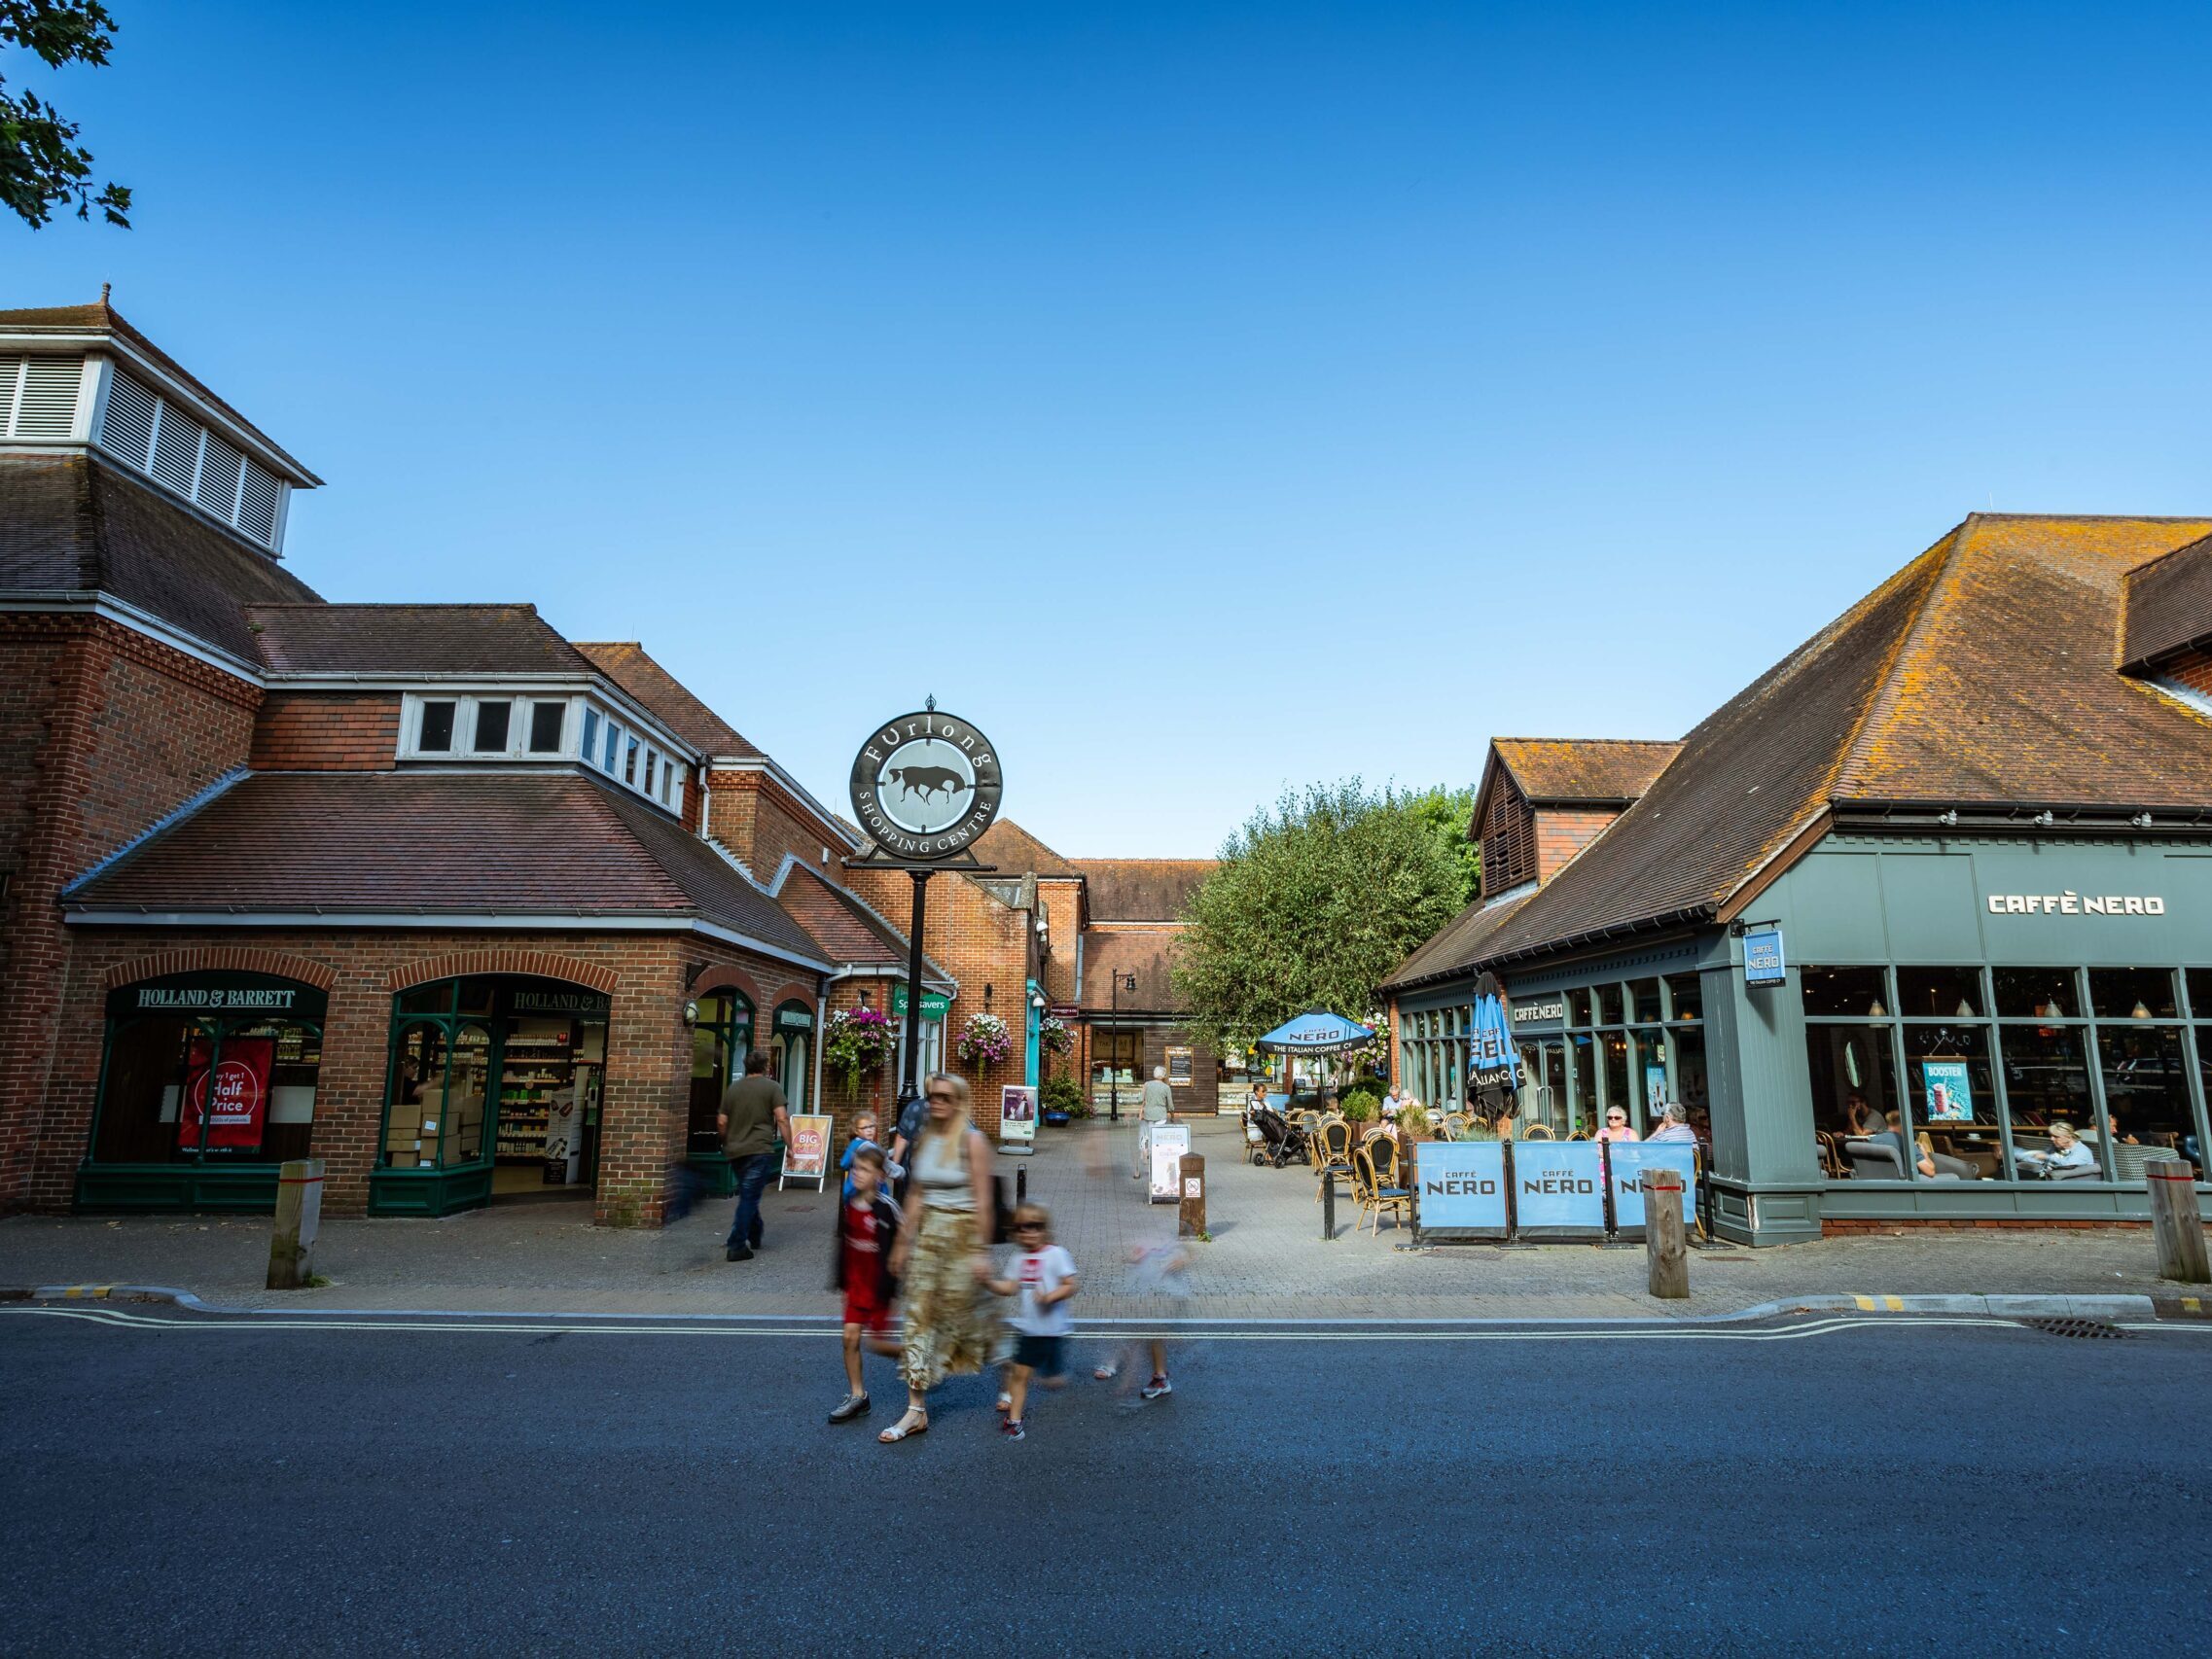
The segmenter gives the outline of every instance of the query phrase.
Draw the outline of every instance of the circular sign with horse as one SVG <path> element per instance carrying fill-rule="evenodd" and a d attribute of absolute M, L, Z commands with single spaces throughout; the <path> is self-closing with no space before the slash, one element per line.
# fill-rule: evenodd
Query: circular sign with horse
<path fill-rule="evenodd" d="M 864 745 L 852 766 L 849 796 L 861 827 L 885 852 L 900 858 L 933 863 L 959 855 L 997 818 L 1003 788 L 997 759 L 989 740 L 970 723 L 930 708 L 885 723 Z"/>

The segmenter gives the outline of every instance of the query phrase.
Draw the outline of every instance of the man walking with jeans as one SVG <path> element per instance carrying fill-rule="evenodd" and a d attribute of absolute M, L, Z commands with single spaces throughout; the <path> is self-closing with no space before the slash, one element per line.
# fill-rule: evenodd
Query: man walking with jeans
<path fill-rule="evenodd" d="M 1136 1167 L 1131 1174 L 1141 1180 L 1148 1174 L 1153 1125 L 1173 1120 L 1175 1105 L 1165 1067 L 1155 1067 L 1151 1079 L 1143 1086 L 1141 1119 L 1137 1147 Z"/>
<path fill-rule="evenodd" d="M 764 1238 L 759 1210 L 761 1193 L 774 1170 L 773 1146 L 779 1137 L 788 1145 L 792 1135 L 786 1100 L 779 1086 L 767 1075 L 771 1060 L 767 1050 L 753 1049 L 746 1058 L 745 1076 L 724 1093 L 717 1119 L 737 1189 L 735 1215 L 726 1245 L 726 1261 L 749 1260 Z"/>

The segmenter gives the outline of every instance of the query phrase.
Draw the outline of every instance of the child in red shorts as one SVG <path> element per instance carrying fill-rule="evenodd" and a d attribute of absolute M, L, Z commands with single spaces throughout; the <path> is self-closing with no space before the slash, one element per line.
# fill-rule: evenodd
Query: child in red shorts
<path fill-rule="evenodd" d="M 880 1149 L 867 1145 L 856 1149 L 849 1172 L 849 1194 L 838 1204 L 833 1288 L 843 1291 L 843 1357 L 849 1394 L 828 1416 L 831 1424 L 849 1422 L 867 1414 L 872 1407 L 862 1375 L 862 1345 L 880 1355 L 896 1355 L 899 1349 L 890 1336 L 891 1313 L 898 1288 L 889 1266 L 900 1224 L 898 1209 L 883 1193 L 885 1159 Z"/>

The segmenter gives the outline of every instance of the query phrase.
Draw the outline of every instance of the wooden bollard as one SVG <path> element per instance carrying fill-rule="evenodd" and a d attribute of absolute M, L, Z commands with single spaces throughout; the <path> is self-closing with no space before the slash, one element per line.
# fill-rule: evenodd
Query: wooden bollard
<path fill-rule="evenodd" d="M 1204 1159 L 1201 1154 L 1184 1153 L 1179 1160 L 1179 1188 L 1178 1238 L 1197 1237 L 1206 1233 Z"/>
<path fill-rule="evenodd" d="M 2146 1173 L 2159 1278 L 2191 1284 L 2212 1283 L 2212 1261 L 2208 1261 L 2206 1233 L 2199 1216 L 2194 1178 L 2188 1163 L 2174 1159 L 2147 1164 Z"/>
<path fill-rule="evenodd" d="M 266 1288 L 290 1289 L 307 1288 L 313 1276 L 312 1255 L 319 1225 L 320 1208 L 326 1161 L 318 1158 L 284 1162 L 280 1167 L 275 1213 Z"/>
<path fill-rule="evenodd" d="M 1690 1295 L 1684 1222 L 1682 1215 L 1683 1186 L 1680 1173 L 1671 1169 L 1647 1169 L 1642 1172 L 1640 1185 L 1645 1211 L 1645 1230 L 1649 1270 L 1649 1294 L 1661 1299 L 1685 1299 Z"/>

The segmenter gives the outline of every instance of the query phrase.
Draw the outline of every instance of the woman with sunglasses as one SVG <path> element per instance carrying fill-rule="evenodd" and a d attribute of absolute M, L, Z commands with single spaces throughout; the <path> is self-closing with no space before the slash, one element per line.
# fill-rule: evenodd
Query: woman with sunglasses
<path fill-rule="evenodd" d="M 1605 1111 L 1602 1124 L 1592 1138 L 1598 1141 L 1609 1140 L 1622 1143 L 1631 1143 L 1639 1141 L 1638 1133 L 1629 1122 L 1626 1110 L 1619 1106 L 1610 1106 Z"/>
<path fill-rule="evenodd" d="M 906 1314 L 900 1371 L 909 1388 L 909 1405 L 901 1421 L 877 1436 L 886 1445 L 927 1430 L 927 1395 L 946 1375 L 979 1373 L 991 1359 L 996 1325 L 986 1313 L 985 1287 L 991 1275 L 989 1233 L 996 1208 L 987 1139 L 969 1120 L 970 1090 L 964 1078 L 944 1072 L 930 1075 L 924 1088 L 927 1115 L 910 1160 L 909 1200 L 890 1270 L 902 1282 Z"/>

